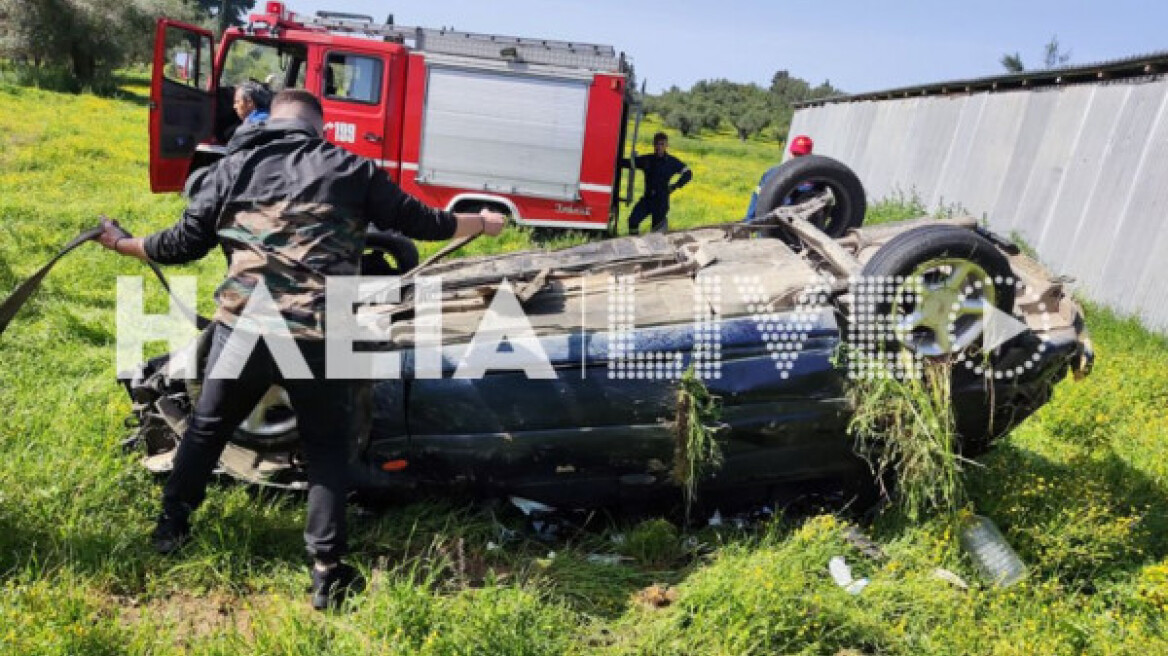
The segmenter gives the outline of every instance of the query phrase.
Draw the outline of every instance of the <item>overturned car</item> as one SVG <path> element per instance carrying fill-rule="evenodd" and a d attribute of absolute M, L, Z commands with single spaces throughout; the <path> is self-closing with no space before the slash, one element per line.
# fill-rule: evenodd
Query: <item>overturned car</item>
<path fill-rule="evenodd" d="M 1093 358 L 1080 310 L 1068 296 L 1062 281 L 1010 243 L 967 220 L 922 219 L 850 230 L 836 239 L 819 229 L 834 205 L 831 189 L 796 204 L 776 207 L 763 220 L 595 242 L 555 251 L 529 251 L 464 259 L 428 266 L 423 275 L 404 279 L 400 299 L 362 307 L 364 317 L 382 328 L 382 338 L 357 349 L 400 353 L 400 375 L 372 381 L 363 391 L 370 418 L 354 440 L 353 480 L 359 489 L 395 493 L 460 491 L 476 495 L 516 495 L 559 506 L 593 507 L 677 496 L 678 386 L 683 374 L 698 379 L 721 406 L 718 421 L 706 427 L 719 444 L 723 461 L 698 481 L 702 495 L 755 500 L 806 485 L 835 484 L 847 490 L 872 477 L 868 464 L 854 452 L 847 387 L 859 376 L 913 376 L 922 363 L 941 360 L 951 364 L 953 413 L 963 455 L 974 456 L 1043 404 L 1066 373 L 1087 374 Z M 306 486 L 294 412 L 281 388 L 275 385 L 237 431 L 220 462 L 226 474 L 250 483 L 295 489 Z M 145 449 L 147 467 L 164 473 L 182 431 L 199 383 L 172 377 L 166 356 L 144 364 L 127 386 L 134 403 L 129 445 Z M 476 334 L 505 301 L 521 307 L 528 354 L 537 352 L 546 368 L 482 368 L 468 376 L 467 357 Z M 418 343 L 424 299 L 422 280 L 441 279 L 429 292 L 440 309 L 440 345 Z"/>

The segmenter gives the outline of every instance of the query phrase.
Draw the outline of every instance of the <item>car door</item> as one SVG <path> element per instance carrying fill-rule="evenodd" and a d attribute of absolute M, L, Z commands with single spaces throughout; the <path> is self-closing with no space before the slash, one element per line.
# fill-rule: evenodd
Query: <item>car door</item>
<path fill-rule="evenodd" d="M 214 54 L 211 31 L 167 19 L 160 19 L 156 25 L 154 59 L 151 88 L 149 125 L 150 143 L 150 174 L 151 188 L 154 192 L 179 191 L 183 188 L 197 145 L 212 134 L 215 93 Z"/>
<path fill-rule="evenodd" d="M 538 337 L 539 351 L 530 351 L 505 339 L 485 360 L 510 363 L 474 373 L 462 367 L 469 362 L 467 338 L 479 332 L 491 333 L 481 309 L 455 303 L 442 309 L 441 377 L 408 379 L 407 412 L 411 444 L 418 454 L 440 461 L 455 475 L 475 480 L 478 484 L 558 505 L 607 503 L 632 490 L 641 495 L 647 488 L 667 486 L 667 469 L 676 443 L 669 423 L 677 408 L 677 382 L 667 377 L 634 376 L 628 360 L 629 374 L 612 366 L 610 359 L 618 350 L 608 329 L 608 292 L 603 284 L 582 293 L 565 294 L 562 285 L 553 283 L 520 303 L 524 317 Z M 663 350 L 673 362 L 692 349 L 692 307 L 664 294 L 644 293 L 643 305 L 656 316 L 672 315 L 650 330 L 627 329 L 620 333 L 621 354 Z M 543 378 L 539 369 L 518 369 L 514 362 L 534 362 L 544 357 L 552 375 Z M 684 295 L 693 288 L 690 279 L 678 279 L 670 289 Z M 405 371 L 413 371 L 416 353 L 407 353 Z M 489 293 L 494 290 L 482 285 L 477 293 Z M 685 320 L 673 324 L 672 313 Z"/>
<path fill-rule="evenodd" d="M 390 64 L 389 57 L 384 53 L 360 52 L 355 49 L 339 48 L 326 48 L 321 51 L 321 73 L 318 81 L 325 121 L 325 138 L 359 155 L 376 160 L 383 166 L 390 164 L 384 160 L 387 136 L 387 99 L 389 92 L 387 81 Z"/>

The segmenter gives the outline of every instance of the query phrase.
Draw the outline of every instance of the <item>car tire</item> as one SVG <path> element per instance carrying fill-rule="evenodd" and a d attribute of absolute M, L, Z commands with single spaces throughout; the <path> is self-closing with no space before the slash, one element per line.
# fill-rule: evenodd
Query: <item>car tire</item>
<path fill-rule="evenodd" d="M 298 420 L 286 391 L 278 385 L 273 385 L 249 415 L 234 432 L 230 442 L 258 452 L 284 451 L 296 445 L 300 440 L 298 429 Z"/>
<path fill-rule="evenodd" d="M 863 280 L 912 279 L 921 281 L 918 300 L 914 302 L 897 292 L 895 301 L 886 297 L 876 299 L 874 310 L 877 317 L 891 317 L 905 336 L 899 345 L 926 357 L 947 357 L 979 342 L 984 325 L 984 313 L 986 301 L 1002 312 L 1011 313 L 1017 292 L 1008 258 L 991 242 L 972 229 L 939 224 L 919 227 L 897 235 L 882 246 L 864 266 L 861 273 Z M 953 318 L 949 313 L 954 310 L 957 317 Z"/>
<path fill-rule="evenodd" d="M 273 385 L 249 415 L 234 432 L 229 442 L 245 448 L 261 452 L 284 451 L 298 444 L 300 438 L 297 426 L 297 419 L 285 392 L 281 386 Z M 187 389 L 192 409 L 196 407 L 202 390 L 201 381 L 187 381 Z"/>
<path fill-rule="evenodd" d="M 245 420 L 234 432 L 229 441 L 242 447 L 262 452 L 285 450 L 297 444 L 300 440 L 295 415 L 291 410 L 291 406 L 283 389 L 273 385 Z M 202 376 L 206 375 L 208 358 L 211 350 L 214 329 L 213 325 L 201 333 L 196 344 L 196 358 L 200 379 L 186 380 L 185 385 L 192 413 L 198 405 L 203 386 Z M 267 414 L 272 408 L 273 395 L 282 396 L 276 399 L 285 406 L 279 416 Z M 262 414 L 263 426 L 255 423 L 261 419 Z"/>
<path fill-rule="evenodd" d="M 779 166 L 775 172 L 762 186 L 759 192 L 755 216 L 762 217 L 783 204 L 797 192 L 800 185 L 810 183 L 825 187 L 831 191 L 835 199 L 835 205 L 828 215 L 816 221 L 817 226 L 831 237 L 842 237 L 851 229 L 861 227 L 865 216 L 867 207 L 866 193 L 857 175 L 843 163 L 829 157 L 817 155 L 807 155 L 788 160 Z"/>
<path fill-rule="evenodd" d="M 366 238 L 366 251 L 361 260 L 361 271 L 363 275 L 384 276 L 400 276 L 417 267 L 420 261 L 419 251 L 412 240 L 393 230 L 369 232 Z"/>

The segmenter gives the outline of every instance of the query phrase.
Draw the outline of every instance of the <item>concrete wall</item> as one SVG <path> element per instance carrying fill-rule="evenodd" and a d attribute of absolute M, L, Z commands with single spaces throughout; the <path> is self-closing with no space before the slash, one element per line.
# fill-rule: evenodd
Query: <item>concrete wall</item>
<path fill-rule="evenodd" d="M 1144 80 L 1078 85 L 1049 89 L 830 104 L 796 111 L 790 135 L 809 134 L 815 141 L 815 152 L 839 159 L 856 170 L 873 201 L 898 193 L 916 193 L 928 206 L 957 203 L 1002 234 L 1020 233 L 1054 271 L 1075 277 L 1081 293 L 1122 313 L 1139 315 L 1154 331 L 1168 332 L 1168 80 Z"/>

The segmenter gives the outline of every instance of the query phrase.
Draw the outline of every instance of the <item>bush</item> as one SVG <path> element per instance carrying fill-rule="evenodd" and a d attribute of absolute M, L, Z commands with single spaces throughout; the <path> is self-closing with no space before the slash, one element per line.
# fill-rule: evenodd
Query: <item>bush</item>
<path fill-rule="evenodd" d="M 100 71 L 85 85 L 65 65 L 47 65 L 38 67 L 30 64 L 9 63 L 0 66 L 0 82 L 50 91 L 69 93 L 80 93 L 85 91 L 104 96 L 114 95 L 118 88 L 117 79 L 108 71 Z"/>
<path fill-rule="evenodd" d="M 663 519 L 654 519 L 643 522 L 628 534 L 620 549 L 621 554 L 633 558 L 639 566 L 651 569 L 662 569 L 674 566 L 684 558 L 678 530 L 672 523 Z"/>

